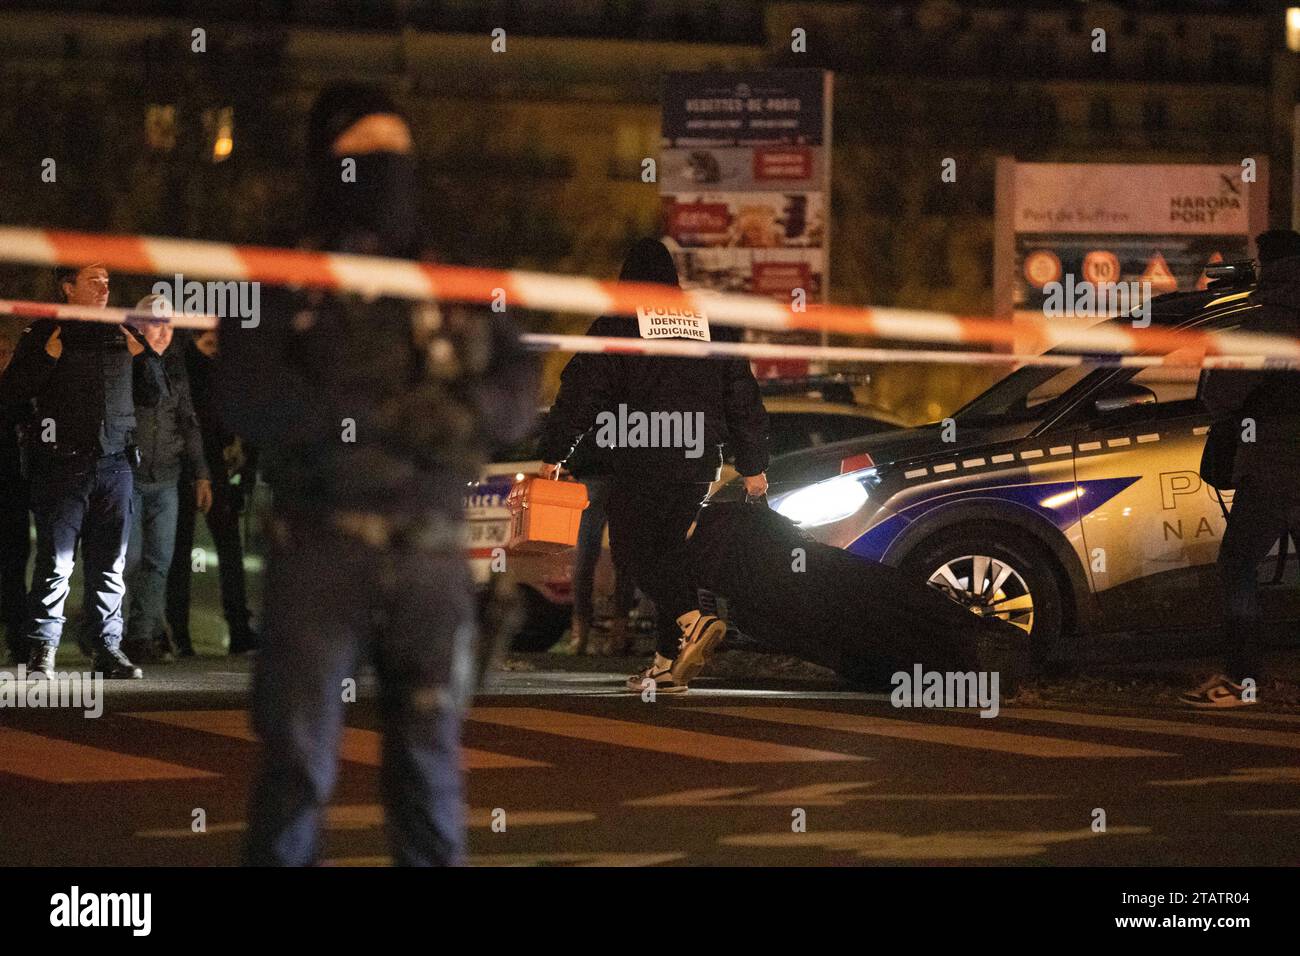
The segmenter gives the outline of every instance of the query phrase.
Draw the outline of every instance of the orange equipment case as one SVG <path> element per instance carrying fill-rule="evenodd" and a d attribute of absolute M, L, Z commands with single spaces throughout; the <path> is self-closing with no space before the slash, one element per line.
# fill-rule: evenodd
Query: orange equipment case
<path fill-rule="evenodd" d="M 581 517 L 589 502 L 585 485 L 575 481 L 560 481 L 531 476 L 515 482 L 506 500 L 511 516 L 510 534 L 506 550 L 530 553 L 555 553 L 576 546 Z"/>

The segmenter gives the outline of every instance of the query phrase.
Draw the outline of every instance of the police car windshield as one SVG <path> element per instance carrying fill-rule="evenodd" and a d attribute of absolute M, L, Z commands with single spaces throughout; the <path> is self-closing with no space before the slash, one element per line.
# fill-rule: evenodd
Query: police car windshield
<path fill-rule="evenodd" d="M 999 425 L 1036 421 L 1044 417 L 1054 403 L 1099 367 L 1091 365 L 1064 367 L 1024 366 L 1011 373 L 954 414 L 955 420 L 968 425 Z"/>

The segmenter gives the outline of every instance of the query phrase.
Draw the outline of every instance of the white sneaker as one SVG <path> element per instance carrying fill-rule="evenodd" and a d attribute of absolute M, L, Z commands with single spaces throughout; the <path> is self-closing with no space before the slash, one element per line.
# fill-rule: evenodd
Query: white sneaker
<path fill-rule="evenodd" d="M 1257 703 L 1256 699 L 1243 699 L 1244 686 L 1233 682 L 1224 675 L 1215 675 L 1197 688 L 1181 695 L 1179 701 L 1185 705 L 1200 709 L 1219 709 L 1249 706 Z"/>
<path fill-rule="evenodd" d="M 710 658 L 726 634 L 727 626 L 725 622 L 713 615 L 704 615 L 699 610 L 688 612 L 677 619 L 683 633 L 679 646 L 680 650 L 672 666 L 672 675 L 677 682 L 686 685 L 706 666 Z"/>

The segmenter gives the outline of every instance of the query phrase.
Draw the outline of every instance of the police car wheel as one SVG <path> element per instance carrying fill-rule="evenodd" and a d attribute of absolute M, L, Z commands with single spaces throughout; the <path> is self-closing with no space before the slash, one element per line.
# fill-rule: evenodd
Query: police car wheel
<path fill-rule="evenodd" d="M 1035 657 L 1041 661 L 1049 656 L 1048 649 L 1058 645 L 1064 625 L 1063 597 L 1055 559 L 1050 552 L 1017 528 L 995 524 L 962 526 L 939 534 L 918 546 L 903 563 L 904 569 L 981 616 L 998 617 L 1029 631 Z"/>

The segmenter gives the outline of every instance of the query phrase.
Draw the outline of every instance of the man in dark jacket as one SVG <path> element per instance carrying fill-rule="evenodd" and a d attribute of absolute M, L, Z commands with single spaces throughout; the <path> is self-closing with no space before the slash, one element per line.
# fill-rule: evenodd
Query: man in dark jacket
<path fill-rule="evenodd" d="M 229 637 L 228 654 L 241 655 L 258 649 L 258 637 L 252 626 L 248 603 L 240 518 L 256 481 L 256 452 L 225 426 L 218 409 L 212 382 L 218 349 L 216 331 L 206 331 L 185 343 L 185 362 L 193 405 L 198 419 L 207 471 L 211 479 L 211 505 L 203 513 L 217 553 L 221 601 Z M 185 496 L 185 490 L 192 487 L 198 492 L 194 469 L 186 467 L 181 474 L 182 504 L 178 516 L 174 556 L 167 580 L 167 619 L 180 656 L 193 656 L 190 626 L 192 555 L 197 513 L 196 495 Z"/>
<path fill-rule="evenodd" d="M 136 441 L 141 453 L 134 480 L 132 524 L 126 564 L 130 604 L 124 641 L 125 652 L 135 660 L 167 660 L 171 655 L 164 619 L 168 575 L 177 535 L 179 482 L 183 465 L 198 477 L 192 489 L 187 485 L 185 492 L 194 496 L 196 508 L 204 512 L 211 506 L 213 495 L 181 350 L 172 348 L 173 330 L 169 322 L 160 321 L 147 324 L 142 331 L 147 343 L 162 359 L 168 391 L 153 407 L 137 409 Z M 137 304 L 139 310 L 169 315 L 171 307 L 162 296 L 150 295 Z"/>
<path fill-rule="evenodd" d="M 30 547 L 29 491 L 21 466 L 21 452 L 18 430 L 30 416 L 30 406 L 0 406 L 0 629 L 4 630 L 7 649 L 13 664 L 26 664 L 29 651 L 25 633 L 27 591 L 26 578 Z M 0 377 L 13 357 L 14 343 L 6 334 L 0 333 Z"/>
<path fill-rule="evenodd" d="M 166 390 L 160 359 L 132 330 L 100 322 L 40 320 L 28 327 L 0 384 L 0 406 L 34 402 L 35 410 L 29 440 L 31 500 L 37 531 L 36 554 L 29 606 L 30 676 L 51 676 L 65 620 L 63 612 L 79 539 L 84 563 L 83 644 L 93 650 L 95 669 L 110 678 L 139 678 L 142 672 L 121 652 L 123 573 L 130 521 L 136 407 L 154 406 Z M 69 304 L 102 308 L 108 301 L 109 275 L 101 265 L 57 270 L 56 281 Z"/>
<path fill-rule="evenodd" d="M 264 294 L 259 325 L 249 329 L 237 318 L 222 318 L 216 383 L 227 426 L 259 447 L 274 497 L 261 650 L 255 664 L 254 725 L 265 746 L 251 805 L 246 860 L 255 865 L 306 865 L 317 860 L 319 821 L 334 784 L 346 689 L 364 658 L 372 661 L 378 673 L 384 759 L 381 780 L 393 853 L 398 864 L 454 864 L 463 861 L 464 835 L 459 738 L 472 681 L 476 605 L 462 546 L 463 499 L 489 446 L 522 438 L 533 420 L 537 391 L 536 364 L 520 347 L 504 315 L 475 316 L 390 298 L 369 300 L 353 295 L 287 295 L 278 300 Z M 415 169 L 409 129 L 387 96 L 366 86 L 328 88 L 319 97 L 309 120 L 310 204 L 305 243 L 331 251 L 411 257 L 417 252 Z"/>
<path fill-rule="evenodd" d="M 749 362 L 591 353 L 574 355 L 562 373 L 560 390 L 546 422 L 540 449 L 544 476 L 553 476 L 583 434 L 594 426 L 597 444 L 613 448 L 614 485 L 608 508 L 611 547 L 616 564 L 628 568 L 636 584 L 656 605 L 659 635 L 655 659 L 646 670 L 628 677 L 627 688 L 640 693 L 650 681 L 658 693 L 684 692 L 726 633 L 726 623 L 699 610 L 697 593 L 687 573 L 686 536 L 712 481 L 719 477 L 724 443 L 730 447 L 749 496 L 766 493 L 767 418 Z M 706 317 L 660 315 L 649 309 L 634 316 L 602 316 L 591 325 L 588 335 L 657 338 L 678 327 L 683 337 L 735 339 L 729 330 L 709 329 Z M 658 240 L 642 240 L 633 247 L 620 272 L 620 280 L 678 286 L 677 270 L 668 250 Z"/>
<path fill-rule="evenodd" d="M 1232 507 L 1218 557 L 1218 572 L 1224 593 L 1227 630 L 1233 648 L 1226 662 L 1226 673 L 1213 676 L 1206 683 L 1182 696 L 1183 703 L 1202 708 L 1239 706 L 1255 702 L 1257 696 L 1245 693 L 1247 678 L 1258 688 L 1260 677 L 1261 612 L 1258 597 L 1258 565 L 1287 530 L 1300 539 L 1300 373 L 1286 370 L 1249 372 L 1226 370 L 1207 373 L 1201 396 L 1219 424 L 1234 429 L 1240 438 L 1234 459 Z M 1261 307 L 1249 313 L 1241 330 L 1300 338 L 1300 234 L 1287 230 L 1270 230 L 1256 238 L 1261 270 L 1259 282 L 1250 299 Z"/>

